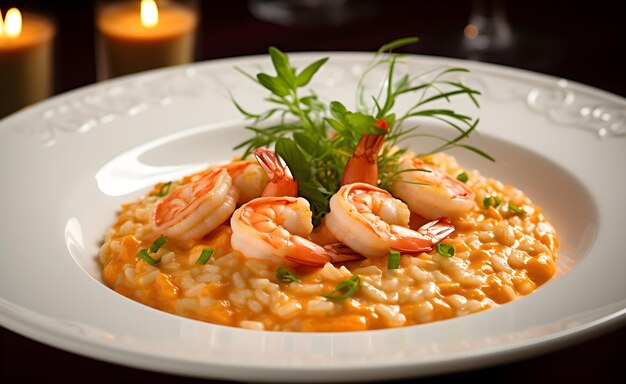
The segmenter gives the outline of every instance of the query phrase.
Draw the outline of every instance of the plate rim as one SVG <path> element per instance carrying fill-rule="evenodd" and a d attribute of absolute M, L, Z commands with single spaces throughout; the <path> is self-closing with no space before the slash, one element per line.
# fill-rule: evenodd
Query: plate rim
<path fill-rule="evenodd" d="M 496 359 L 492 365 L 500 362 L 513 360 L 517 352 L 523 351 L 528 352 L 527 356 L 547 352 L 546 348 L 558 349 L 560 345 L 571 344 L 618 326 L 626 321 L 626 307 L 620 311 L 613 313 L 595 321 L 547 335 L 534 337 L 503 346 L 489 347 L 477 355 L 460 357 L 460 361 L 474 361 L 475 364 L 467 367 L 486 366 L 478 360 L 497 355 L 505 360 Z M 107 361 L 139 368 L 147 368 L 146 365 L 137 365 L 103 356 L 107 350 L 116 350 L 117 346 L 110 344 L 101 344 L 92 339 L 85 339 L 69 332 L 64 335 L 62 331 L 51 331 L 36 325 L 28 315 L 20 315 L 20 311 L 14 312 L 15 320 L 11 320 L 10 305 L 16 306 L 27 314 L 29 310 L 0 297 L 0 323 L 7 328 L 20 334 L 52 346 L 89 357 L 95 357 Z M 0 132 L 13 120 L 37 111 L 47 105 L 52 105 L 72 97 L 100 88 L 114 85 L 145 76 L 156 76 L 160 73 L 173 72 L 204 65 L 230 63 L 247 60 L 256 61 L 269 59 L 267 54 L 242 56 L 209 60 L 171 68 L 164 68 L 114 79 L 81 87 L 59 95 L 16 112 L 0 120 Z M 539 79 L 545 82 L 557 82 L 563 78 L 518 68 L 463 59 L 411 54 L 411 58 L 464 64 L 471 67 L 497 71 L 517 77 Z M 326 55 L 355 60 L 371 57 L 372 52 L 347 52 L 343 51 L 333 52 L 294 52 L 289 54 L 300 59 L 322 55 Z M 621 103 L 626 103 L 626 99 L 622 96 L 574 81 L 567 80 L 571 85 L 582 88 L 587 92 Z M 338 368 L 330 367 L 326 369 L 351 372 L 355 367 Z M 142 353 L 121 348 L 123 352 L 145 357 Z M 188 364 L 205 366 L 212 363 L 187 361 Z M 165 372 L 173 372 L 170 370 L 159 370 L 156 362 L 150 369 Z M 259 369 L 258 367 L 247 368 L 237 365 L 240 369 L 249 369 L 252 373 Z M 449 368 L 439 370 L 433 373 L 452 372 Z M 41 337 L 31 337 L 38 329 Z M 65 344 L 61 340 L 69 338 L 73 342 Z M 277 369 L 276 367 L 267 367 L 269 371 Z M 98 356 L 94 354 L 99 351 L 103 354 Z M 55 343 L 56 337 L 62 342 Z M 384 368 L 389 368 L 389 364 L 384 364 Z M 381 369 L 381 367 L 371 367 L 371 369 Z M 74 348 L 81 345 L 85 348 Z M 402 366 L 408 369 L 405 362 Z M 176 372 L 181 375 L 186 372 Z M 298 371 L 304 369 L 296 367 Z M 543 348 L 534 348 L 538 345 Z M 80 353 L 84 350 L 90 352 Z M 124 357 L 120 354 L 120 360 Z"/>

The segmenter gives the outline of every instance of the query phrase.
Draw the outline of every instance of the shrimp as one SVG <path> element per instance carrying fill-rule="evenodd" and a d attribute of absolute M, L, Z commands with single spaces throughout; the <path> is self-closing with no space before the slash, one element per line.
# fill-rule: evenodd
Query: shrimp
<path fill-rule="evenodd" d="M 409 228 L 410 210 L 403 202 L 395 198 L 387 191 L 366 183 L 353 183 L 342 186 L 336 194 L 330 199 L 330 211 L 325 218 L 325 224 L 334 237 L 358 253 L 369 258 L 378 258 L 386 256 L 389 250 L 397 250 L 404 253 L 415 254 L 431 251 L 435 245 L 453 232 L 454 228 L 447 219 L 437 220 L 426 224 L 416 231 Z"/>
<path fill-rule="evenodd" d="M 237 204 L 240 205 L 260 196 L 268 181 L 268 178 L 262 167 L 255 161 L 251 160 L 239 160 L 223 165 L 217 166 L 213 168 L 223 168 L 227 170 L 232 179 L 233 186 L 238 189 L 240 194 L 238 199 Z"/>
<path fill-rule="evenodd" d="M 352 156 L 349 158 L 344 171 L 341 184 L 344 185 L 358 182 L 362 182 L 374 185 L 378 185 L 378 167 L 377 163 L 378 155 L 384 144 L 385 134 L 365 134 L 362 135 Z M 380 118 L 376 120 L 375 127 L 385 131 L 389 129 L 388 125 L 384 120 Z"/>
<path fill-rule="evenodd" d="M 336 254 L 306 239 L 312 231 L 312 215 L 308 201 L 302 198 L 284 196 L 286 197 L 263 197 L 255 199 L 236 210 L 231 219 L 231 226 L 233 231 L 231 242 L 233 249 L 238 250 L 248 258 L 261 259 L 280 264 L 286 260 L 299 264 L 318 267 L 328 262 L 339 261 L 335 259 Z"/>
<path fill-rule="evenodd" d="M 332 247 L 323 247 L 307 239 L 313 230 L 312 215 L 308 201 L 302 198 L 296 197 L 297 191 L 297 183 L 293 178 L 283 160 L 272 151 L 265 149 L 257 149 L 255 154 L 263 168 L 267 170 L 270 180 L 263 193 L 263 197 L 257 198 L 243 205 L 235 211 L 230 221 L 232 229 L 231 246 L 247 257 L 264 260 L 279 264 L 287 262 L 316 267 L 320 267 L 329 262 L 340 262 L 362 258 L 358 255 L 341 252 L 335 252 Z"/>
<path fill-rule="evenodd" d="M 462 216 L 475 205 L 474 199 L 475 195 L 465 184 L 430 166 L 417 158 L 407 155 L 402 161 L 400 169 L 406 172 L 400 172 L 390 187 L 392 193 L 407 204 L 411 211 L 427 219 L 436 219 L 441 217 L 456 218 Z M 405 171 L 411 169 L 423 169 L 427 171 Z"/>
<path fill-rule="evenodd" d="M 238 189 L 233 187 L 231 177 L 225 168 L 213 168 L 206 172 L 198 179 L 175 189 L 168 195 L 155 203 L 150 223 L 154 231 L 174 239 L 182 240 L 199 239 L 226 221 L 235 209 L 240 194 Z"/>
<path fill-rule="evenodd" d="M 262 192 L 262 196 L 287 196 L 296 197 L 298 193 L 298 183 L 293 177 L 289 169 L 283 159 L 274 152 L 265 148 L 257 148 L 254 152 L 254 154 L 261 167 L 269 179 Z"/>

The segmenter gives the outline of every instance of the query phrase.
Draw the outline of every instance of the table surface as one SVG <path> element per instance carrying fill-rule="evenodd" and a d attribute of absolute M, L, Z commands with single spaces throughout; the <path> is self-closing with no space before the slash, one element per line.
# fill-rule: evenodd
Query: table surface
<path fill-rule="evenodd" d="M 409 52 L 428 55 L 476 59 L 536 71 L 577 81 L 626 97 L 626 30 L 625 15 L 618 2 L 600 1 L 567 2 L 563 1 L 543 2 L 532 0 L 522 2 L 502 1 L 514 36 L 514 43 L 506 49 L 480 53 L 464 51 L 461 44 L 463 31 L 472 11 L 472 1 L 440 0 L 428 3 L 393 0 L 347 1 L 346 19 L 330 26 L 320 19 L 312 25 L 283 26 L 256 18 L 250 13 L 248 2 L 240 0 L 224 2 L 197 2 L 201 18 L 196 58 L 202 60 L 265 53 L 268 46 L 274 45 L 285 51 L 373 51 L 384 43 L 400 37 L 419 35 L 421 42 Z M 622 352 L 626 337 L 626 328 L 622 326 L 573 346 L 537 357 L 505 365 L 472 371 L 428 378 L 422 381 L 437 383 L 474 379 L 487 380 L 495 378 L 505 379 L 510 383 L 527 383 L 538 378 L 560 382 L 590 380 L 598 382 L 614 382 L 623 371 Z M 196 379 L 161 374 L 113 365 L 59 350 L 23 337 L 0 327 L 0 376 L 8 382 L 29 381 L 53 375 L 70 379 L 109 382 L 116 380 L 158 383 L 172 382 L 183 383 L 201 382 Z M 0 1 L 0 9 L 5 12 L 9 5 L 45 11 L 57 20 L 58 31 L 56 42 L 56 94 L 96 82 L 96 65 L 93 29 L 94 1 L 67 2 L 31 1 Z"/>

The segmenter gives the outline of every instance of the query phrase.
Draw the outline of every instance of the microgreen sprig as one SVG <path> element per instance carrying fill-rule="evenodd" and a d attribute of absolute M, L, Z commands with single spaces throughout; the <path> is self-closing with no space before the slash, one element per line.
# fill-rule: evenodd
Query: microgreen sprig
<path fill-rule="evenodd" d="M 329 210 L 329 199 L 340 187 L 344 169 L 362 134 L 386 134 L 385 145 L 378 160 L 380 186 L 387 189 L 401 172 L 422 170 L 400 170 L 400 159 L 408 150 L 400 145 L 403 140 L 416 137 L 430 138 L 442 142 L 434 148 L 418 155 L 422 156 L 457 147 L 469 150 L 490 160 L 494 159 L 481 150 L 463 142 L 475 129 L 479 120 L 440 106 L 428 107 L 435 102 L 451 102 L 458 97 L 467 97 L 477 108 L 480 92 L 457 81 L 454 76 L 468 71 L 463 68 L 444 68 L 413 76 L 398 73 L 397 67 L 402 56 L 391 52 L 419 41 L 414 36 L 386 43 L 376 52 L 372 61 L 365 69 L 357 85 L 357 108 L 353 111 L 339 101 L 323 102 L 313 91 L 304 89 L 329 59 L 326 57 L 313 62 L 300 71 L 293 67 L 288 56 L 275 47 L 269 47 L 269 53 L 275 73 L 258 73 L 255 77 L 240 68 L 236 69 L 271 93 L 265 100 L 272 105 L 268 110 L 257 113 L 248 110 L 233 99 L 234 106 L 253 124 L 244 127 L 252 132 L 253 136 L 237 145 L 235 149 L 243 149 L 244 158 L 260 147 L 272 147 L 286 162 L 299 184 L 298 194 L 309 201 L 313 215 L 313 221 L 316 226 Z M 419 131 L 420 125 L 409 126 L 408 120 L 419 119 L 430 119 L 445 123 L 457 133 L 454 137 L 448 138 Z M 385 78 L 376 95 L 370 98 L 366 97 L 365 79 L 377 68 L 383 65 L 387 66 Z M 398 98 L 410 96 L 415 97 L 413 104 L 400 114 L 394 111 Z M 376 127 L 378 120 L 383 120 L 389 128 L 386 132 Z"/>

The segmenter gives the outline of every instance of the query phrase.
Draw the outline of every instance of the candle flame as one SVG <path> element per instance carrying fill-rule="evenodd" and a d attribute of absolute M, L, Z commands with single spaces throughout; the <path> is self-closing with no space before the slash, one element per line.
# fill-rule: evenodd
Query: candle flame
<path fill-rule="evenodd" d="M 143 26 L 149 28 L 153 27 L 157 25 L 159 16 L 158 13 L 158 9 L 155 0 L 141 0 L 141 22 Z"/>
<path fill-rule="evenodd" d="M 4 34 L 4 25 L 2 15 L 1 9 L 0 11 L 0 36 L 1 38 Z"/>
<path fill-rule="evenodd" d="M 22 16 L 20 12 L 17 8 L 12 8 L 8 10 L 5 16 L 4 25 L 4 33 L 9 37 L 13 38 L 17 37 L 21 34 L 22 28 Z"/>

